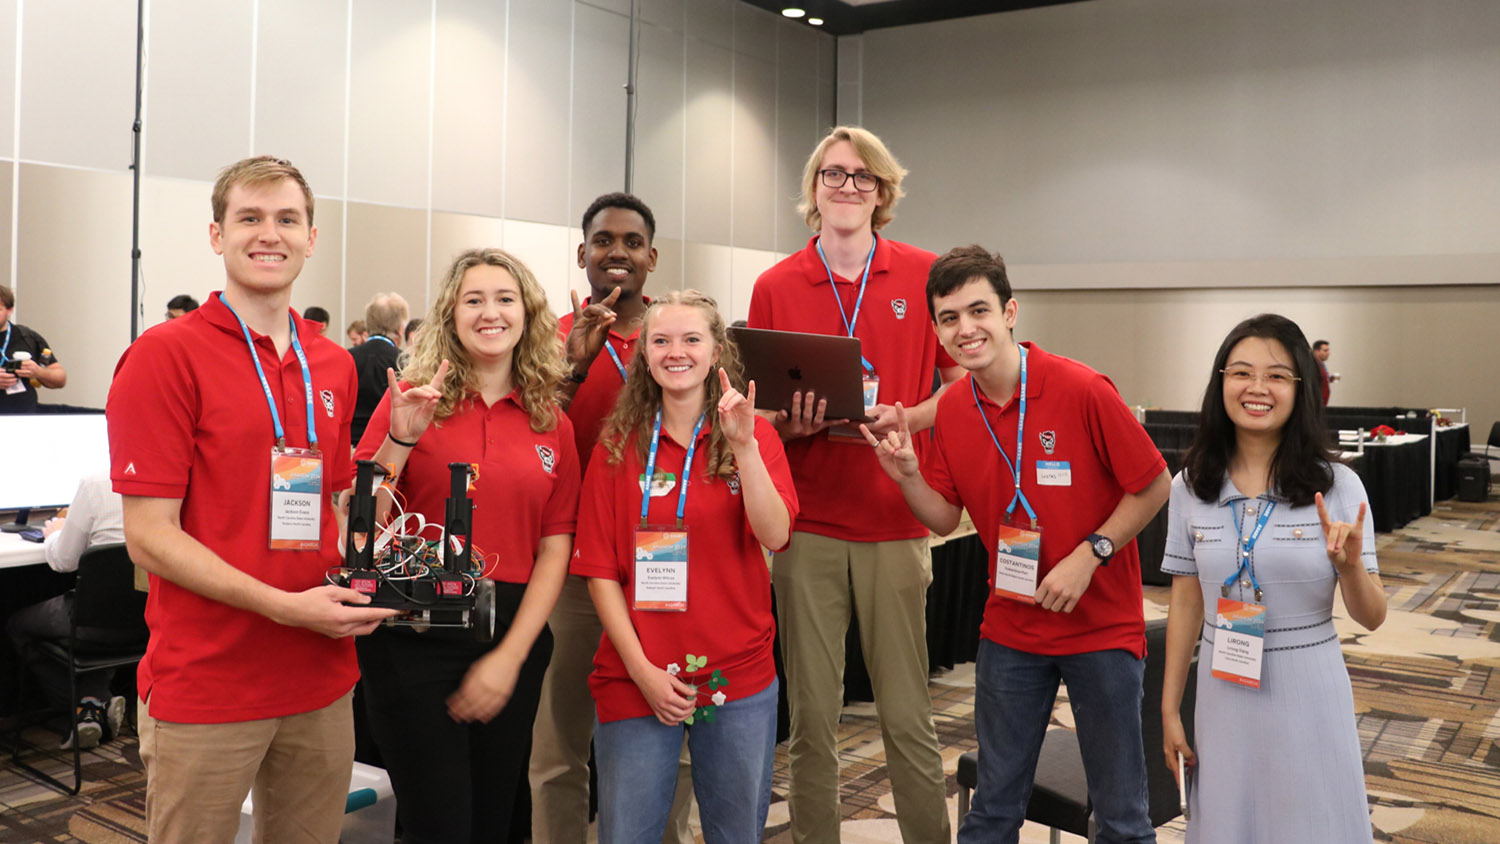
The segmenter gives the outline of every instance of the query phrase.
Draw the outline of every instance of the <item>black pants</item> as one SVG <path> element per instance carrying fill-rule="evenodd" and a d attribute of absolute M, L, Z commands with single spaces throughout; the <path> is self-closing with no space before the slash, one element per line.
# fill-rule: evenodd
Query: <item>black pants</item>
<path fill-rule="evenodd" d="M 70 710 L 86 697 L 92 697 L 106 705 L 110 698 L 110 686 L 115 673 L 114 667 L 80 673 L 77 679 L 77 699 L 68 701 L 69 673 L 66 667 L 49 659 L 41 658 L 32 661 L 30 668 L 40 684 L 49 706 L 61 710 Z M 7 631 L 18 653 L 24 653 L 29 641 L 35 639 L 64 639 L 71 634 L 73 594 L 60 595 L 17 611 L 7 623 Z"/>
<path fill-rule="evenodd" d="M 551 632 L 544 628 L 521 669 L 514 692 L 503 710 L 487 724 L 459 724 L 449 717 L 445 700 L 457 690 L 470 666 L 494 647 L 510 626 L 526 585 L 496 583 L 497 636 L 491 643 L 477 643 L 469 632 L 438 630 L 417 633 L 401 628 L 383 628 L 356 641 L 369 726 L 390 776 L 405 844 L 455 844 L 508 841 L 517 790 L 528 787 L 526 773 L 532 727 L 552 646 Z"/>

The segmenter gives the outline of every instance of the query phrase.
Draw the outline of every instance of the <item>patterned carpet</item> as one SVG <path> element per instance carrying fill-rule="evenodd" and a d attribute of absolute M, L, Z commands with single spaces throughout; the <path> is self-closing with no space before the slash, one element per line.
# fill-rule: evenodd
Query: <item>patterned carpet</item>
<path fill-rule="evenodd" d="M 1377 841 L 1401 844 L 1493 844 L 1500 841 L 1500 497 L 1484 503 L 1438 502 L 1431 515 L 1379 539 L 1380 563 L 1391 604 L 1388 619 L 1376 633 L 1365 632 L 1336 612 L 1354 692 Z M 143 779 L 134 739 L 129 736 L 86 755 L 84 790 L 78 798 L 66 798 L 29 780 L 6 762 L 0 765 L 0 842 L 143 842 Z M 873 705 L 847 707 L 841 725 L 843 842 L 900 842 Z M 972 665 L 935 677 L 931 685 L 943 758 L 950 777 L 950 812 L 956 817 L 957 787 L 952 778 L 959 754 L 974 748 Z M 765 840 L 779 844 L 789 843 L 784 746 L 778 750 L 773 799 Z M 1147 589 L 1147 617 L 1159 617 L 1165 612 L 1167 589 Z M 1181 819 L 1157 830 L 1163 844 L 1182 842 Z M 1071 713 L 1061 695 L 1053 722 L 1071 728 Z M 1028 824 L 1022 842 L 1045 842 L 1046 830 Z M 41 730 L 30 733 L 40 742 L 57 740 Z"/>

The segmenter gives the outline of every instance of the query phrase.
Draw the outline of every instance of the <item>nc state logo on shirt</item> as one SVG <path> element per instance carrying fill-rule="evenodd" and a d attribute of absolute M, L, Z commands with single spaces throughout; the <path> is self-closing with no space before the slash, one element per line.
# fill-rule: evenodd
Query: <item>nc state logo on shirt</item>
<path fill-rule="evenodd" d="M 552 474 L 555 463 L 555 453 L 550 447 L 542 445 L 536 445 L 535 448 L 540 459 L 545 472 Z"/>
<path fill-rule="evenodd" d="M 740 476 L 736 471 L 727 481 L 728 488 L 732 495 L 739 495 L 741 486 Z"/>
<path fill-rule="evenodd" d="M 907 312 L 907 300 L 904 298 L 894 298 L 890 301 L 893 312 L 898 320 L 904 320 Z"/>
<path fill-rule="evenodd" d="M 329 418 L 333 418 L 335 409 L 334 400 L 334 394 L 332 390 L 325 389 L 320 392 L 321 399 L 326 412 Z"/>
<path fill-rule="evenodd" d="M 1050 456 L 1054 454 L 1056 443 L 1056 435 L 1054 430 L 1046 430 L 1039 433 L 1040 441 L 1045 453 Z"/>

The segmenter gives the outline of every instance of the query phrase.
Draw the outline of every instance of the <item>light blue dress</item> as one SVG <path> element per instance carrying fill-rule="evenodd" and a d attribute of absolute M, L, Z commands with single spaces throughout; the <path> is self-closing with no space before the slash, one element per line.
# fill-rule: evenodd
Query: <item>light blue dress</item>
<path fill-rule="evenodd" d="M 1178 475 L 1172 485 L 1163 572 L 1199 577 L 1206 617 L 1200 647 L 1194 745 L 1198 762 L 1186 838 L 1188 844 L 1291 844 L 1370 844 L 1372 833 L 1350 683 L 1331 615 L 1338 576 L 1326 553 L 1326 542 L 1315 505 L 1295 508 L 1272 492 L 1250 500 L 1226 479 L 1216 501 L 1201 501 Z M 1263 592 L 1266 625 L 1260 689 L 1251 689 L 1211 676 L 1214 621 L 1223 583 L 1237 570 L 1238 540 L 1252 532 L 1259 511 L 1269 500 L 1277 503 L 1251 554 L 1250 565 Z M 1367 496 L 1358 476 L 1344 465 L 1334 465 L 1334 485 L 1324 497 L 1332 520 L 1352 523 Z M 1366 571 L 1377 572 L 1373 524 L 1366 514 L 1362 560 Z M 1235 584 L 1227 597 L 1241 601 L 1254 601 L 1254 590 Z"/>

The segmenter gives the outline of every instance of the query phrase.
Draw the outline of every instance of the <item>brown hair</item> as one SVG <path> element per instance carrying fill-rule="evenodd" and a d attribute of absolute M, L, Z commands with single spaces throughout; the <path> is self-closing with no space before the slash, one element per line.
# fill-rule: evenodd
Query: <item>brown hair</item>
<path fill-rule="evenodd" d="M 314 197 L 305 179 L 298 169 L 288 161 L 270 156 L 259 156 L 241 160 L 222 169 L 218 175 L 211 198 L 214 223 L 223 224 L 227 208 L 228 193 L 233 186 L 242 185 L 249 189 L 271 185 L 284 179 L 292 179 L 302 191 L 306 203 L 307 223 L 310 227 L 313 223 Z"/>

